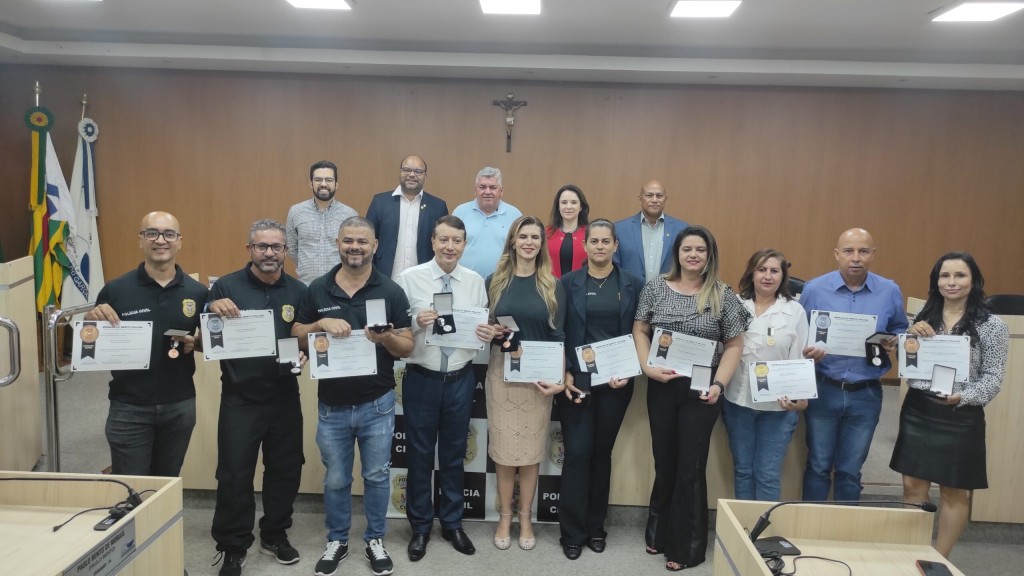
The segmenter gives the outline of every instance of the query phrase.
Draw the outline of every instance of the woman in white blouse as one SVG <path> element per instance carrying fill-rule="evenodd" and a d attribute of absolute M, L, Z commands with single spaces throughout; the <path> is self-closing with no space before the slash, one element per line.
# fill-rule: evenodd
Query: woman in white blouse
<path fill-rule="evenodd" d="M 769 402 L 753 402 L 749 379 L 749 362 L 800 359 L 807 339 L 808 327 L 805 311 L 791 295 L 789 289 L 788 263 L 781 252 L 767 247 L 758 251 L 751 256 L 739 283 L 739 296 L 743 305 L 754 318 L 744 335 L 742 359 L 726 390 L 723 417 L 734 462 L 735 498 L 747 500 L 779 501 L 781 487 L 780 482 L 782 462 L 798 420 L 797 411 L 807 408 L 807 400 L 793 402 L 785 398 Z"/>

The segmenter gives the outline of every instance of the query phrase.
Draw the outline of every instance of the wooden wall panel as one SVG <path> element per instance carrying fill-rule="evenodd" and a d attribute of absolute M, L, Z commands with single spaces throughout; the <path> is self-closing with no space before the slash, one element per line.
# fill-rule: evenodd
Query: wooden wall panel
<path fill-rule="evenodd" d="M 0 171 L 0 184 L 5 206 L 1 239 L 10 258 L 27 247 L 28 132 L 22 121 L 35 79 L 43 82 L 43 103 L 56 113 L 55 142 L 65 170 L 70 170 L 80 93 L 89 92 L 89 113 L 102 128 L 97 151 L 101 214 L 100 231 L 107 274 L 124 272 L 137 262 L 136 223 L 150 209 L 168 209 L 180 217 L 185 237 L 181 263 L 202 275 L 220 275 L 241 265 L 246 226 L 258 217 L 285 217 L 289 205 L 309 196 L 307 165 L 324 157 L 340 164 L 340 197 L 362 212 L 373 193 L 394 187 L 399 159 L 407 153 L 421 153 L 430 165 L 427 189 L 445 198 L 451 207 L 471 198 L 473 175 L 485 164 L 504 170 L 507 200 L 529 213 L 547 217 L 553 191 L 566 182 L 578 183 L 590 197 L 593 215 L 620 218 L 637 210 L 636 191 L 647 178 L 661 178 L 668 188 L 670 213 L 709 226 L 720 240 L 724 279 L 734 284 L 749 253 L 768 244 L 784 250 L 794 263 L 793 274 L 809 279 L 834 267 L 831 250 L 840 231 L 858 225 L 872 230 L 880 247 L 875 270 L 899 281 L 907 295 L 924 295 L 929 265 L 944 251 L 962 247 L 975 253 L 989 278 L 989 292 L 1021 292 L 1024 268 L 1002 264 L 1024 259 L 1024 243 L 1013 233 L 1024 209 L 1024 97 L 1018 93 L 894 91 L 837 89 L 523 84 L 514 82 L 377 79 L 300 75 L 46 67 L 0 66 Z M 518 112 L 511 155 L 504 152 L 503 112 L 490 103 L 510 89 L 530 104 Z"/>

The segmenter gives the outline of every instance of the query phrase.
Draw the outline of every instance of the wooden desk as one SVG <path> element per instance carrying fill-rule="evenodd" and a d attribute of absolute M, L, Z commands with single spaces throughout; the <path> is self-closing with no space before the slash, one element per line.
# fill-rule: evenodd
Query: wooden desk
<path fill-rule="evenodd" d="M 920 559 L 945 563 L 955 576 L 964 575 L 930 546 L 934 514 L 914 509 L 808 504 L 796 504 L 778 508 L 771 515 L 772 524 L 761 536 L 784 536 L 800 549 L 803 555 L 821 556 L 847 562 L 855 575 L 920 576 L 914 561 Z M 713 576 L 772 575 L 750 540 L 747 531 L 773 503 L 731 500 L 720 500 L 718 504 Z M 797 572 L 803 576 L 847 575 L 849 571 L 841 565 L 819 560 L 800 560 Z M 793 570 L 793 556 L 785 557 L 787 573 Z"/>
<path fill-rule="evenodd" d="M 0 574 L 30 574 L 34 576 L 81 575 L 99 576 L 116 573 L 123 576 L 180 575 L 184 573 L 184 559 L 182 511 L 182 484 L 180 478 L 167 478 L 15 472 L 0 472 L 0 478 L 27 477 L 32 481 L 0 481 Z M 93 527 L 108 515 L 106 509 L 82 514 L 55 533 L 52 528 L 83 509 L 110 506 L 128 497 L 124 486 L 106 482 L 52 482 L 46 478 L 100 478 L 121 480 L 139 491 L 156 490 L 144 495 L 142 503 L 106 531 L 96 531 Z"/>

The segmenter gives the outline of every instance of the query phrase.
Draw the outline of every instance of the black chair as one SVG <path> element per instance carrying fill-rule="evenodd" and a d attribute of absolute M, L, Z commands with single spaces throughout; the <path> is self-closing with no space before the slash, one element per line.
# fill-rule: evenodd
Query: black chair
<path fill-rule="evenodd" d="M 1024 315 L 1024 295 L 1012 294 L 998 294 L 989 296 L 986 301 L 992 313 L 1003 315 Z"/>
<path fill-rule="evenodd" d="M 789 276 L 789 288 L 791 293 L 795 296 L 801 294 L 804 288 L 806 281 L 802 279 L 793 276 Z"/>

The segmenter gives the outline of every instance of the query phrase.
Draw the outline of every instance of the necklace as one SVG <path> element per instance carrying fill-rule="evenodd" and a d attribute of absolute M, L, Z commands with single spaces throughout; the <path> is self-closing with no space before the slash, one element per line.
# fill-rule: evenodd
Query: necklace
<path fill-rule="evenodd" d="M 602 289 L 604 285 L 608 280 L 611 276 L 610 273 L 608 277 L 607 275 L 601 282 L 598 282 L 598 279 L 593 276 L 589 275 L 588 276 L 592 282 L 596 285 L 598 289 Z"/>

